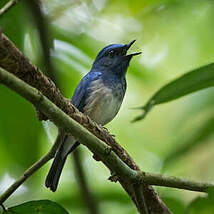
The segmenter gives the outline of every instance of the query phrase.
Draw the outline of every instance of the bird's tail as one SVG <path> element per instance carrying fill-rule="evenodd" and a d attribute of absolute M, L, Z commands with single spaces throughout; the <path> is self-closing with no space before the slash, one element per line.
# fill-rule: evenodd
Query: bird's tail
<path fill-rule="evenodd" d="M 68 155 L 79 145 L 79 142 L 75 142 L 69 149 L 64 147 L 66 147 L 66 142 L 63 142 L 60 146 L 60 147 L 56 154 L 53 162 L 50 169 L 48 174 L 46 178 L 45 185 L 48 189 L 49 187 L 51 191 L 55 192 L 57 188 L 58 184 L 62 171 L 63 168 Z M 65 150 L 66 148 L 67 150 L 67 151 Z"/>

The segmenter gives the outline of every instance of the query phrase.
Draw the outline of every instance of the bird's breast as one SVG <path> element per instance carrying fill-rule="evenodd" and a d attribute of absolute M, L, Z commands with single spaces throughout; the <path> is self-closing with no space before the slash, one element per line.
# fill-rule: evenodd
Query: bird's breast
<path fill-rule="evenodd" d="M 102 79 L 100 79 L 93 81 L 89 86 L 89 94 L 86 100 L 84 109 L 83 109 L 85 114 L 86 114 L 92 119 L 96 122 L 102 125 L 104 125 L 111 121 L 116 115 L 118 112 L 122 103 L 122 102 L 125 92 L 122 87 L 118 84 L 117 87 L 108 87 L 104 85 Z"/>

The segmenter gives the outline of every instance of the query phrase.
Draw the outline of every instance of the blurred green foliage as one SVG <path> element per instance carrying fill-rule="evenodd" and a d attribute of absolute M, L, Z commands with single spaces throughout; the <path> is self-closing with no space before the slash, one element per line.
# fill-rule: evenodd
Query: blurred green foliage
<path fill-rule="evenodd" d="M 185 73 L 214 61 L 214 30 L 213 26 L 214 14 L 214 3 L 209 0 L 139 0 L 135 1 L 89 0 L 62 0 L 43 0 L 43 10 L 49 22 L 50 38 L 55 40 L 51 56 L 58 73 L 60 87 L 64 96 L 70 98 L 81 77 L 89 70 L 98 51 L 106 45 L 112 43 L 126 43 L 137 38 L 133 51 L 143 51 L 142 56 L 134 58 L 127 74 L 128 87 L 126 96 L 120 112 L 113 122 L 108 125 L 108 129 L 116 136 L 118 141 L 126 148 L 143 170 L 153 172 L 161 172 L 163 168 L 166 174 L 178 176 L 204 181 L 213 181 L 214 173 L 213 115 L 214 111 L 214 89 L 210 88 L 162 105 L 157 106 L 145 120 L 131 125 L 130 121 L 141 111 L 131 109 L 143 104 L 162 86 Z M 33 106 L 10 90 L 0 85 L 0 194 L 34 162 L 40 158 L 50 147 L 49 139 L 50 135 L 37 119 Z M 82 214 L 87 212 L 79 191 L 73 169 L 73 165 L 68 161 L 60 182 L 57 192 L 53 193 L 44 187 L 44 181 L 50 165 L 44 167 L 36 173 L 10 198 L 6 201 L 5 206 L 12 206 L 31 200 L 49 199 L 57 202 L 73 213 Z M 102 213 L 134 214 L 136 209 L 125 193 L 118 184 L 106 182 L 110 172 L 101 164 L 93 160 L 92 155 L 86 148 L 82 148 L 84 154 L 83 164 L 91 189 L 99 203 Z M 32 17 L 21 1 L 0 19 L 0 25 L 3 31 L 32 62 L 42 69 L 41 58 L 41 47 L 38 36 L 38 31 L 32 22 Z M 199 200 L 202 207 L 208 203 L 204 194 L 166 188 L 156 188 L 166 203 L 174 213 L 183 213 L 187 206 L 190 213 L 194 213 L 197 202 L 189 203 L 193 200 Z M 169 164 L 164 161 L 169 157 L 178 156 L 179 153 L 179 158 Z M 207 205 L 208 213 L 213 213 L 213 206 Z M 0 8 L 8 1 L 1 0 Z M 195 199 L 198 195 L 203 199 Z"/>
<path fill-rule="evenodd" d="M 17 206 L 12 207 L 7 210 L 8 211 L 3 212 L 3 214 L 15 214 L 13 213 L 20 214 L 58 214 L 68 214 L 68 212 L 58 204 L 55 203 L 48 200 L 41 200 L 37 201 L 33 201 L 24 203 Z"/>
<path fill-rule="evenodd" d="M 177 79 L 165 85 L 156 92 L 143 107 L 139 107 L 143 110 L 143 114 L 135 118 L 134 121 L 137 121 L 145 118 L 145 117 L 152 108 L 156 105 L 172 101 L 181 97 L 206 88 L 213 87 L 214 85 L 214 63 L 211 63 L 211 64 L 201 67 L 190 72 L 186 73 Z"/>
<path fill-rule="evenodd" d="M 209 192 L 208 196 L 203 198 L 204 197 L 198 197 L 190 203 L 190 204 L 187 208 L 186 213 L 189 214 L 212 214 L 214 209 L 214 202 L 213 204 L 214 198 L 214 192 L 212 188 Z"/>

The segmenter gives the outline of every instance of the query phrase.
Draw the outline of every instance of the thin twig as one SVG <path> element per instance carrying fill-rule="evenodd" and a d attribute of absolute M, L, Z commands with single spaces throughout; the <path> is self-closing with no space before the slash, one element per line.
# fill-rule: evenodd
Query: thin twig
<path fill-rule="evenodd" d="M 176 177 L 174 176 L 169 176 L 158 174 L 139 171 L 139 174 L 138 181 L 141 181 L 141 183 L 158 186 L 170 187 L 175 188 L 189 190 L 191 191 L 206 192 L 211 188 L 214 188 L 214 184 L 211 183 L 199 182 L 194 181 Z"/>
<path fill-rule="evenodd" d="M 35 162 L 32 166 L 25 171 L 23 175 L 12 184 L 0 197 L 0 205 L 3 206 L 3 202 L 9 198 L 11 194 L 17 190 L 19 186 L 23 184 L 28 178 L 45 164 L 51 159 L 53 158 L 58 147 L 60 142 L 61 142 L 63 136 L 59 135 L 54 144 L 48 153 L 42 157 L 39 161 Z"/>
<path fill-rule="evenodd" d="M 0 9 L 0 19 L 5 13 L 6 15 L 6 12 L 14 6 L 15 6 L 18 1 L 19 0 L 13 0 L 9 1 L 7 4 L 6 3 L 4 7 Z"/>

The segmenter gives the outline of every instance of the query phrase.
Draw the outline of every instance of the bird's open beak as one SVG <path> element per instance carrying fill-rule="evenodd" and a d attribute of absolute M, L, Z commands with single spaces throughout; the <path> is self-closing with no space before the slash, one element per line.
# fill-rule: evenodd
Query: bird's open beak
<path fill-rule="evenodd" d="M 136 40 L 131 41 L 130 43 L 125 45 L 127 50 L 134 44 Z"/>
<path fill-rule="evenodd" d="M 131 46 L 135 43 L 136 40 L 131 41 L 128 45 L 127 43 L 124 48 L 126 50 L 126 54 L 127 52 Z M 126 55 L 126 57 L 131 58 L 134 56 L 141 54 L 143 52 L 137 52 L 135 53 L 131 53 L 133 54 Z"/>

